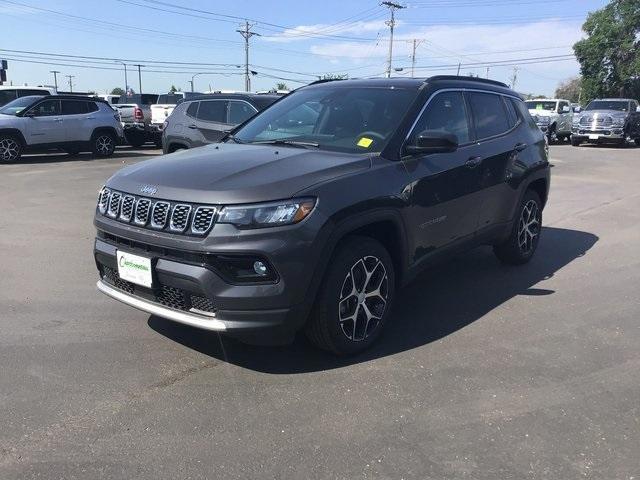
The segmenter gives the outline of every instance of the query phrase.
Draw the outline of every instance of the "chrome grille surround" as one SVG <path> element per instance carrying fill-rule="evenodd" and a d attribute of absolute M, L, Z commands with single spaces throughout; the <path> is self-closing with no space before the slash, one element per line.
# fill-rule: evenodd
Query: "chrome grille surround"
<path fill-rule="evenodd" d="M 191 227 L 191 232 L 195 234 L 202 235 L 206 234 L 212 226 L 217 211 L 217 207 L 209 207 L 199 206 L 195 211 L 192 222 Z"/>
<path fill-rule="evenodd" d="M 110 194 L 111 194 L 111 190 L 109 188 L 103 187 L 100 192 L 99 194 L 98 201 L 98 209 L 103 216 L 106 212 L 108 207 Z"/>
<path fill-rule="evenodd" d="M 135 201 L 135 197 L 131 195 L 125 195 L 122 200 L 119 219 L 126 222 L 130 222 L 134 212 Z"/>
<path fill-rule="evenodd" d="M 218 207 L 211 205 L 201 205 L 140 197 L 103 187 L 98 195 L 97 208 L 98 213 L 123 223 L 130 223 L 139 227 L 150 228 L 163 231 L 188 235 L 204 236 L 209 232 L 215 222 Z"/>
<path fill-rule="evenodd" d="M 107 215 L 112 218 L 117 218 L 120 208 L 122 198 L 122 194 L 119 192 L 112 191 L 109 200 L 108 204 Z"/>
<path fill-rule="evenodd" d="M 151 207 L 151 201 L 145 198 L 141 198 L 136 202 L 135 212 L 135 216 L 134 221 L 137 225 L 144 226 L 147 224 Z"/>
<path fill-rule="evenodd" d="M 151 218 L 151 227 L 158 229 L 162 229 L 166 226 L 169 213 L 171 205 L 167 202 L 161 201 L 156 201 L 152 209 Z"/>
<path fill-rule="evenodd" d="M 176 232 L 183 232 L 188 227 L 189 223 L 189 217 L 192 209 L 191 205 L 183 204 L 177 204 L 173 206 L 169 223 L 169 230 Z"/>

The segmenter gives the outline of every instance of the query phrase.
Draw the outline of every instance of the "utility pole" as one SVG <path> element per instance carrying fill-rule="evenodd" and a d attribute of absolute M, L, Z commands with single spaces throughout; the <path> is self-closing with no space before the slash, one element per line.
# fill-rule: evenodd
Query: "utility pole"
<path fill-rule="evenodd" d="M 66 75 L 67 79 L 68 77 L 68 81 L 70 92 L 71 93 L 73 93 L 73 88 L 72 79 L 76 77 L 72 75 Z"/>
<path fill-rule="evenodd" d="M 253 36 L 260 36 L 260 34 L 249 31 L 255 25 L 250 25 L 248 21 L 245 21 L 244 28 L 242 31 L 241 29 L 235 30 L 244 38 L 245 42 L 245 91 L 248 92 L 251 90 L 251 86 L 249 66 L 249 39 Z"/>
<path fill-rule="evenodd" d="M 139 86 L 139 91 L 138 93 L 142 94 L 142 90 L 141 75 L 141 67 L 145 67 L 145 65 L 135 64 L 133 65 L 138 68 Z"/>
<path fill-rule="evenodd" d="M 490 67 L 487 67 L 486 70 L 486 78 L 489 79 L 489 77 Z"/>
<path fill-rule="evenodd" d="M 518 71 L 519 71 L 519 67 L 515 66 L 513 69 L 513 73 L 511 79 L 511 83 L 510 87 L 511 89 L 515 89 L 517 81 Z"/>
<path fill-rule="evenodd" d="M 460 75 L 461 63 L 461 62 L 458 64 L 457 73 L 456 75 L 458 76 Z"/>
<path fill-rule="evenodd" d="M 58 87 L 57 78 L 57 74 L 62 73 L 59 71 L 50 71 L 54 76 L 54 85 L 57 92 Z"/>
<path fill-rule="evenodd" d="M 413 39 L 412 42 L 412 47 L 411 66 L 412 64 L 411 71 L 411 76 L 413 79 L 414 75 L 416 59 L 416 51 L 417 47 L 425 40 Z"/>
<path fill-rule="evenodd" d="M 386 21 L 385 24 L 390 27 L 390 33 L 389 50 L 388 57 L 387 74 L 387 78 L 391 77 L 392 66 L 393 48 L 393 41 L 395 22 L 395 10 L 400 9 L 407 8 L 399 4 L 388 1 L 384 1 L 380 4 L 390 9 L 390 20 Z"/>

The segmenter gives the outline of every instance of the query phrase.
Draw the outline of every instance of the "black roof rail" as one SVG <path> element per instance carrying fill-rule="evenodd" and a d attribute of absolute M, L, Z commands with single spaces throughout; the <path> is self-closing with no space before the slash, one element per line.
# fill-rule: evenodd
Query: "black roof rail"
<path fill-rule="evenodd" d="M 510 87 L 504 83 L 494 80 L 481 78 L 477 77 L 464 76 L 448 75 L 439 75 L 437 76 L 430 77 L 425 80 L 425 82 L 444 80 L 454 80 L 469 81 L 481 83 L 486 83 L 506 88 Z"/>
<path fill-rule="evenodd" d="M 340 78 L 328 78 L 324 79 L 320 79 L 312 82 L 306 85 L 313 85 L 331 82 L 336 81 L 341 81 L 346 79 Z"/>

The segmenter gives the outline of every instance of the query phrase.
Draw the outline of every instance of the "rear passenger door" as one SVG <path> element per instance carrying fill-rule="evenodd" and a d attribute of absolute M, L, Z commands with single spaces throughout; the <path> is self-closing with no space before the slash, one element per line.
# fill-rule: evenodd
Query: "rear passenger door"
<path fill-rule="evenodd" d="M 481 160 L 478 169 L 482 199 L 480 203 L 478 231 L 509 220 L 508 215 L 514 201 L 515 191 L 507 184 L 509 167 L 515 163 L 520 152 L 529 147 L 515 134 L 510 134 L 517 126 L 518 120 L 512 103 L 499 94 L 486 92 L 468 92 L 468 99 L 475 132 L 478 156 Z"/>
<path fill-rule="evenodd" d="M 459 146 L 455 152 L 421 155 L 408 158 L 404 160 L 408 172 L 414 180 L 412 187 L 412 198 L 408 222 L 414 230 L 413 235 L 417 242 L 414 255 L 416 262 L 425 254 L 453 243 L 472 238 L 477 227 L 479 210 L 481 202 L 480 181 L 480 170 L 478 166 L 478 148 L 474 142 L 469 112 L 462 91 L 445 91 L 434 95 L 420 116 L 407 139 L 408 144 L 414 143 L 417 135 L 426 130 L 450 133 L 457 135 Z"/>
<path fill-rule="evenodd" d="M 227 123 L 228 113 L 227 115 L 228 100 L 215 100 L 201 100 L 199 106 L 195 125 L 202 138 L 202 143 L 214 143 L 220 140 L 233 127 Z"/>
<path fill-rule="evenodd" d="M 62 115 L 66 133 L 66 142 L 88 141 L 90 140 L 93 129 L 96 124 L 96 117 L 95 112 L 97 109 L 94 102 L 66 99 L 61 100 L 62 106 Z M 91 114 L 89 111 L 89 103 L 96 109 Z"/>

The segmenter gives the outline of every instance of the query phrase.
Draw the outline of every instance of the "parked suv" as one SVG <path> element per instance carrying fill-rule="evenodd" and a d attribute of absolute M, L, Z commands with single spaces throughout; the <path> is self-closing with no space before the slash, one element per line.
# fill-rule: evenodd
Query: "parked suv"
<path fill-rule="evenodd" d="M 234 128 L 247 120 L 280 98 L 280 95 L 250 94 L 207 94 L 182 103 L 175 108 L 173 112 L 166 120 L 162 129 L 163 133 L 162 143 L 164 153 L 171 153 L 177 150 L 197 147 L 218 141 Z"/>
<path fill-rule="evenodd" d="M 82 151 L 92 151 L 95 155 L 105 157 L 112 155 L 117 144 L 121 141 L 123 134 L 118 115 L 104 100 L 82 96 L 60 95 L 21 97 L 0 108 L 0 162 L 14 162 L 26 151 L 44 151 L 54 148 L 63 150 L 70 154 L 76 154 Z"/>
<path fill-rule="evenodd" d="M 48 87 L 15 86 L 4 86 L 0 85 L 0 107 L 1 107 L 18 98 L 26 96 L 41 95 L 51 95 L 56 94 L 56 90 Z"/>
<path fill-rule="evenodd" d="M 298 89 L 251 119 L 221 143 L 180 152 L 125 168 L 111 177 L 100 192 L 94 220 L 97 231 L 95 258 L 100 276 L 98 288 L 107 295 L 149 313 L 206 330 L 221 332 L 255 343 L 286 342 L 301 328 L 317 346 L 338 354 L 352 354 L 369 346 L 392 319 L 391 308 L 397 290 L 439 257 L 482 244 L 493 245 L 498 259 L 509 264 L 528 263 L 537 249 L 550 178 L 545 139 L 518 94 L 499 82 L 461 77 L 440 76 L 427 79 L 377 79 L 322 82 Z"/>
<path fill-rule="evenodd" d="M 118 99 L 118 103 L 114 107 L 119 111 L 121 121 L 125 134 L 125 138 L 127 143 L 135 147 L 139 147 L 147 142 L 151 142 L 159 144 L 161 137 L 160 132 L 153 128 L 151 124 L 151 105 L 155 104 L 158 98 L 158 94 L 130 94 L 128 95 L 123 95 Z"/>
<path fill-rule="evenodd" d="M 630 139 L 635 140 L 636 146 L 640 146 L 640 106 L 637 100 L 629 99 L 597 99 L 591 101 L 580 114 L 574 117 L 572 132 L 572 146 L 578 146 L 584 142 L 605 143 L 609 142 L 625 146 Z"/>
<path fill-rule="evenodd" d="M 559 140 L 566 141 L 570 140 L 572 131 L 573 111 L 571 104 L 568 100 L 556 99 L 536 99 L 526 101 L 527 108 L 538 126 L 547 136 L 550 143 Z"/>

